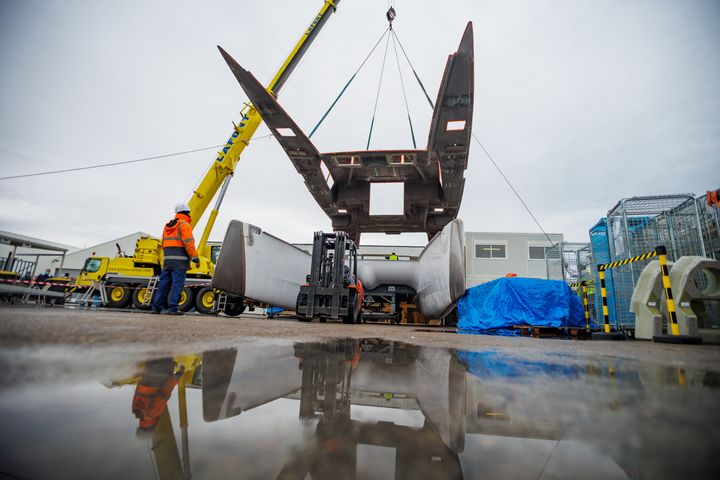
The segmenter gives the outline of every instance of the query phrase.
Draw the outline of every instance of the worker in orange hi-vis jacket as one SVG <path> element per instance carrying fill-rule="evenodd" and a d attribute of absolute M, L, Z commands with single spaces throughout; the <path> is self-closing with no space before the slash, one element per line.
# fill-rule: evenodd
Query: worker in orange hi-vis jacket
<path fill-rule="evenodd" d="M 162 244 L 163 252 L 163 268 L 156 291 L 153 296 L 151 305 L 152 313 L 160 313 L 165 307 L 170 315 L 183 315 L 178 309 L 179 300 L 185 282 L 186 272 L 190 267 L 190 262 L 194 262 L 199 266 L 199 256 L 195 246 L 191 223 L 190 208 L 187 204 L 178 204 L 175 208 L 176 216 L 164 226 Z"/>
<path fill-rule="evenodd" d="M 160 416 L 167 407 L 167 403 L 184 372 L 184 367 L 180 366 L 176 372 L 175 363 L 170 357 L 165 359 L 153 360 L 146 363 L 141 377 L 137 385 L 132 402 L 132 411 L 139 422 L 139 429 L 145 431 L 152 431 L 157 424 Z"/>

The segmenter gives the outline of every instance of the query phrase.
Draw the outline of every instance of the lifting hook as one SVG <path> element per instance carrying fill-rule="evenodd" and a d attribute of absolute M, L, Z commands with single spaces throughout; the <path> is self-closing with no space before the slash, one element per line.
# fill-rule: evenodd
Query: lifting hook
<path fill-rule="evenodd" d="M 390 25 L 389 29 L 392 29 L 392 23 L 396 16 L 396 12 L 394 8 L 390 7 L 388 11 L 386 13 L 386 17 Z"/>

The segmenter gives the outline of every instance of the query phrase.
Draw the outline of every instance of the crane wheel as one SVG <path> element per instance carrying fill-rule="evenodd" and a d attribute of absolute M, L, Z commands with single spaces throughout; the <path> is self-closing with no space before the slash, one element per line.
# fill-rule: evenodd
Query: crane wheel
<path fill-rule="evenodd" d="M 195 293 L 191 287 L 186 286 L 182 289 L 178 303 L 178 310 L 182 312 L 186 312 L 190 311 L 193 307 L 195 303 Z"/>
<path fill-rule="evenodd" d="M 124 283 L 112 283 L 107 288 L 107 297 L 108 301 L 107 306 L 113 308 L 123 308 L 127 306 L 131 298 L 131 294 L 129 286 Z"/>
<path fill-rule="evenodd" d="M 212 314 L 216 313 L 215 309 L 215 305 L 216 295 L 215 290 L 211 287 L 204 287 L 198 290 L 196 297 L 195 306 L 197 311 L 202 314 Z"/>
<path fill-rule="evenodd" d="M 150 299 L 146 297 L 148 297 L 149 292 L 146 285 L 136 285 L 133 292 L 132 301 L 133 306 L 138 309 L 143 310 L 150 310 Z M 146 300 L 148 304 L 143 304 Z"/>

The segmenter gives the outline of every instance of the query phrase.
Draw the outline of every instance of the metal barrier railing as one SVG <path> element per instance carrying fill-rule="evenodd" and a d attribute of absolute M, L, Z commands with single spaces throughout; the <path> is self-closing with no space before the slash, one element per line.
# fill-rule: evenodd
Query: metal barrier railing
<path fill-rule="evenodd" d="M 658 257 L 660 265 L 663 287 L 664 287 L 668 313 L 670 318 L 670 333 L 674 336 L 680 336 L 675 307 L 671 287 L 669 272 L 667 265 L 667 252 L 666 247 L 661 245 L 655 248 L 655 250 L 650 252 L 614 262 L 597 265 L 598 275 L 600 280 L 604 326 L 604 333 L 610 333 L 610 327 L 607 296 L 607 292 L 605 284 L 605 271 L 624 265 L 648 259 L 654 257 Z"/>

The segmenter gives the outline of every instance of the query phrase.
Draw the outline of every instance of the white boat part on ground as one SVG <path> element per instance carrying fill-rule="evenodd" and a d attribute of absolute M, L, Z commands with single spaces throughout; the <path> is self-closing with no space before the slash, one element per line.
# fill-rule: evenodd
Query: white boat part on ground
<path fill-rule="evenodd" d="M 295 309 L 298 292 L 311 270 L 311 255 L 251 224 L 233 220 L 228 227 L 212 281 L 213 287 L 240 296 L 260 302 L 289 309 Z M 382 285 L 402 285 L 410 287 L 417 293 L 416 302 L 421 314 L 428 318 L 442 318 L 465 292 L 465 253 L 463 223 L 460 219 L 455 219 L 446 225 L 427 245 L 417 260 L 363 260 L 358 263 L 358 275 L 366 291 Z"/>

